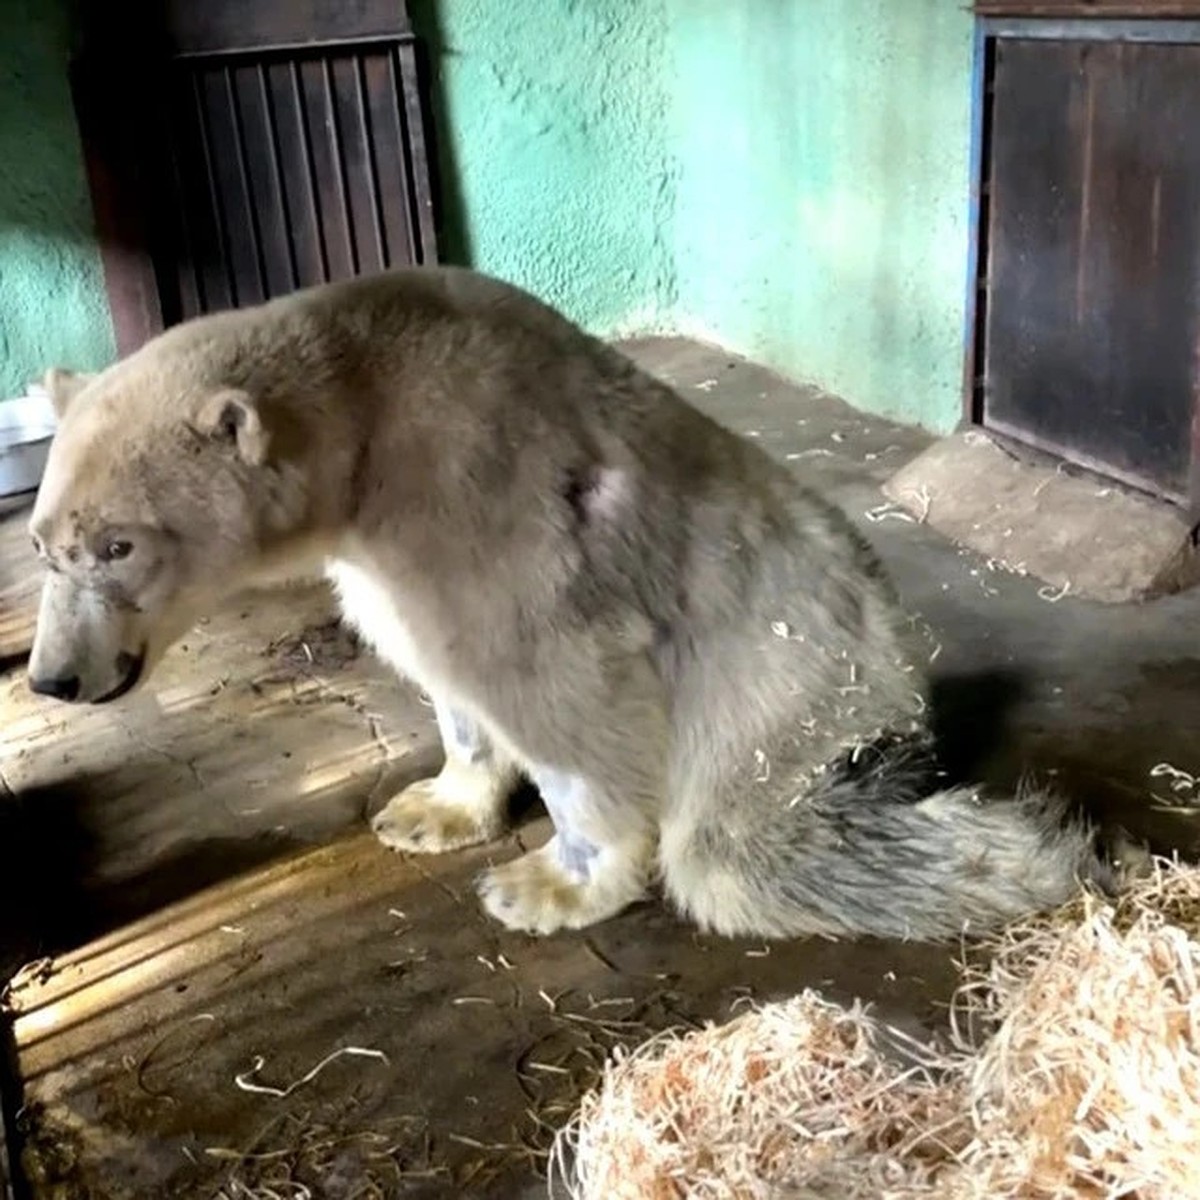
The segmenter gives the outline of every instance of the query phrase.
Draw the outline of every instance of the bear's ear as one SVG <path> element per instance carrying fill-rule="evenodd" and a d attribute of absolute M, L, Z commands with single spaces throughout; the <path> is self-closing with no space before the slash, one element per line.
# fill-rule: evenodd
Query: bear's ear
<path fill-rule="evenodd" d="M 56 415 L 60 419 L 64 416 L 75 396 L 96 377 L 94 373 L 76 373 L 63 368 L 53 367 L 46 371 L 42 381 L 42 386 L 48 395 Z"/>
<path fill-rule="evenodd" d="M 263 424 L 257 403 L 247 392 L 234 389 L 224 389 L 206 397 L 202 403 L 195 423 L 198 431 L 205 436 L 226 444 L 237 452 L 245 463 L 252 466 L 261 466 L 266 461 L 269 439 L 268 433 Z"/>

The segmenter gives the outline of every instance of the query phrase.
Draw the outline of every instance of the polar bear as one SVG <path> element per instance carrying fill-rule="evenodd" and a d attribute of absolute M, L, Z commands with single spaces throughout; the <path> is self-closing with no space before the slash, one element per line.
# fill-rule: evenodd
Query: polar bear
<path fill-rule="evenodd" d="M 704 930 L 769 937 L 821 934 L 945 938 L 1064 900 L 1080 880 L 1106 877 L 1091 831 L 1042 793 L 996 799 L 940 782 L 926 719 L 926 690 L 910 626 L 873 554 L 845 518 L 754 445 L 705 417 L 660 382 L 523 291 L 465 269 L 420 268 L 316 287 L 262 305 L 181 323 L 97 376 L 47 373 L 60 421 L 30 525 L 46 574 L 29 676 L 34 691 L 65 701 L 111 703 L 143 682 L 171 643 L 232 592 L 270 580 L 327 573 L 347 619 L 382 658 L 433 696 L 446 759 L 441 773 L 396 795 L 373 821 L 380 840 L 398 850 L 426 854 L 486 842 L 503 830 L 510 793 L 523 777 L 538 787 L 555 829 L 547 845 L 483 873 L 478 886 L 484 907 L 507 926 L 543 934 L 609 919 L 656 885 Z"/>

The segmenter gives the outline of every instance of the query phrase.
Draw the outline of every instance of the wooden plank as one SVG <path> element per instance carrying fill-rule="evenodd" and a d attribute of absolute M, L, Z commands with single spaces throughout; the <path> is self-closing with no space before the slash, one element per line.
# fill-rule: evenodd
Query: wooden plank
<path fill-rule="evenodd" d="M 357 0 L 350 4 L 330 4 L 325 0 L 211 0 L 199 6 L 190 0 L 167 0 L 162 19 L 174 46 L 183 53 L 210 53 L 241 50 L 258 51 L 265 47 L 290 47 L 331 42 L 405 36 L 412 30 L 403 0 Z"/>
<path fill-rule="evenodd" d="M 413 234 L 412 190 L 406 158 L 401 106 L 403 102 L 398 85 L 394 56 L 385 51 L 374 53 L 363 52 L 361 59 L 368 121 L 372 139 L 374 200 L 381 218 L 384 260 L 388 267 L 422 262 L 420 240 Z"/>
<path fill-rule="evenodd" d="M 234 67 L 231 72 L 240 118 L 250 190 L 255 199 L 253 214 L 258 234 L 259 251 L 266 279 L 266 293 L 269 298 L 285 294 L 298 286 L 288 227 L 290 214 L 284 193 L 265 65 L 261 63 Z"/>
<path fill-rule="evenodd" d="M 419 68 L 418 45 L 414 43 L 396 47 L 395 65 L 404 102 L 404 120 L 408 189 L 411 207 L 408 214 L 409 224 L 415 226 L 413 262 L 431 264 L 438 262 L 438 253 L 434 198 L 434 157 L 427 142 L 427 132 L 434 129 L 426 73 Z"/>
<path fill-rule="evenodd" d="M 1126 18 L 1183 18 L 1200 16 L 1200 0 L 975 0 L 974 11 L 981 16 L 997 17 Z"/>
<path fill-rule="evenodd" d="M 324 252 L 316 177 L 309 149 L 309 134 L 303 103 L 299 70 L 295 61 L 269 63 L 265 67 L 269 99 L 268 112 L 272 120 L 273 150 L 281 180 L 281 203 L 286 210 L 290 252 L 295 264 L 297 286 L 310 286 L 325 281 L 329 276 Z"/>
<path fill-rule="evenodd" d="M 301 117 L 306 137 L 306 157 L 312 181 L 327 281 L 350 279 L 355 273 L 353 237 L 344 179 L 341 174 L 341 162 L 328 59 L 306 59 L 297 64 L 298 89 Z"/>
<path fill-rule="evenodd" d="M 132 63 L 139 55 L 159 53 L 166 46 L 174 53 L 198 55 L 306 47 L 317 44 L 411 37 L 411 25 L 404 0 L 353 0 L 349 4 L 327 0 L 206 0 L 201 5 L 192 0 L 127 0 L 116 6 L 103 0 L 83 0 L 74 6 L 73 19 L 88 49 L 105 54 L 122 54 Z"/>
<path fill-rule="evenodd" d="M 360 57 L 356 54 L 331 54 L 328 61 L 332 108 L 338 136 L 339 169 L 344 183 L 348 224 L 352 238 L 356 273 L 372 273 L 383 269 L 386 264 L 379 200 L 376 193 L 376 171 L 373 156 L 373 131 L 370 125 L 360 70 Z M 387 199 L 391 205 L 403 200 L 403 195 L 392 190 Z"/>
<path fill-rule="evenodd" d="M 226 238 L 227 267 L 231 274 L 232 299 L 235 307 L 261 303 L 266 297 L 262 266 L 259 256 L 256 201 L 251 193 L 230 67 L 214 63 L 196 72 L 198 102 L 201 112 L 201 122 L 208 135 L 208 157 L 213 174 L 214 204 Z"/>

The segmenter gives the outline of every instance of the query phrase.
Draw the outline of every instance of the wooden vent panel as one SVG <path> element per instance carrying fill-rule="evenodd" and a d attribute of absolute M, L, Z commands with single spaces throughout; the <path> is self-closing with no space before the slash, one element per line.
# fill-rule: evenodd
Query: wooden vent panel
<path fill-rule="evenodd" d="M 171 200 L 168 207 L 180 220 L 167 224 L 158 263 L 166 323 L 212 310 L 256 302 L 308 285 L 434 259 L 432 232 L 427 216 L 426 167 L 411 130 L 420 128 L 420 106 L 411 67 L 400 48 L 386 44 L 247 61 L 244 56 L 183 58 L 172 64 L 170 78 Z"/>
<path fill-rule="evenodd" d="M 127 0 L 116 6 L 100 0 L 81 0 L 82 37 L 71 75 L 119 352 L 128 353 L 166 326 L 202 313 L 252 304 L 310 285 L 436 259 L 431 173 L 426 146 L 427 104 L 420 88 L 415 37 L 401 0 L 360 0 L 338 5 L 319 0 Z"/>

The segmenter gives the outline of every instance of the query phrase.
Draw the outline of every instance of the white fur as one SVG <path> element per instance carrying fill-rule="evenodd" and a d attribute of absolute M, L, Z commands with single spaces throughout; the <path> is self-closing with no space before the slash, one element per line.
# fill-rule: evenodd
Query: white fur
<path fill-rule="evenodd" d="M 397 607 L 391 591 L 371 568 L 366 554 L 355 547 L 351 551 L 355 556 L 343 555 L 329 559 L 325 572 L 335 588 L 344 618 L 379 656 L 408 680 L 424 685 L 421 659 L 413 636 Z"/>

